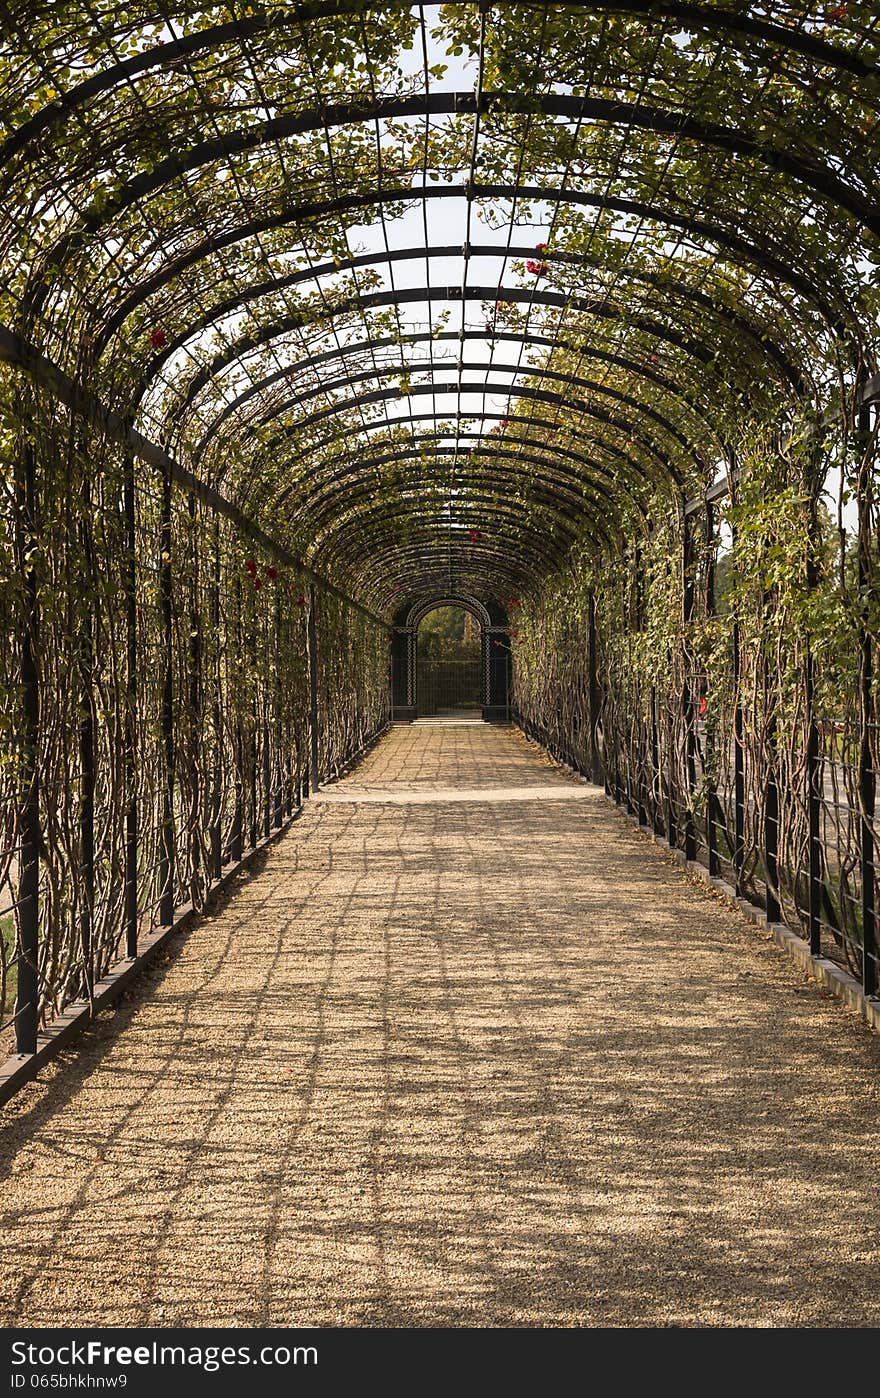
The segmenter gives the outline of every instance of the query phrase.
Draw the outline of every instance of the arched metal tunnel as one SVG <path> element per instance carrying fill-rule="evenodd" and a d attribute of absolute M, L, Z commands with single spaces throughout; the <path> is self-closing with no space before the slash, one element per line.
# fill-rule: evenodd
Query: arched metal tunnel
<path fill-rule="evenodd" d="M 589 782 L 802 955 L 809 971 L 875 1018 L 878 974 L 876 777 L 880 574 L 877 478 L 880 21 L 869 3 L 479 0 L 479 4 L 138 0 L 0 0 L 0 614 L 5 642 L 0 660 L 0 1030 L 17 1061 L 0 1081 L 0 1101 L 33 1076 L 59 1044 L 59 1016 L 83 1023 L 247 865 L 395 725 L 418 719 L 418 631 L 431 608 L 460 605 L 479 624 L 481 717 L 519 732 Z"/>

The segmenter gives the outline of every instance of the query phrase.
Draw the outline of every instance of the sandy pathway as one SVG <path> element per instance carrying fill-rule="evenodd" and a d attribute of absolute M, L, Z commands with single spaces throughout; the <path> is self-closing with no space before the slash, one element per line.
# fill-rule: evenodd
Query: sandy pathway
<path fill-rule="evenodd" d="M 86 1042 L 0 1113 L 0 1317 L 5 1324 L 246 1325 L 877 1325 L 880 1321 L 880 1112 L 880 1042 L 799 975 L 752 927 L 687 879 L 594 791 L 561 774 L 514 733 L 496 728 L 396 728 L 351 777 L 319 798 L 218 912 L 202 921 Z"/>

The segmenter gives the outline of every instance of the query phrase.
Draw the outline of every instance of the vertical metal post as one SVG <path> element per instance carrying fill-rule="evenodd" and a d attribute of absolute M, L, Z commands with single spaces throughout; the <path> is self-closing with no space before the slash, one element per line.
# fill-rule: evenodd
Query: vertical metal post
<path fill-rule="evenodd" d="M 250 849 L 255 849 L 258 841 L 258 834 L 257 813 L 258 809 L 257 786 L 257 754 L 258 742 L 257 738 L 258 722 L 258 701 L 255 687 L 251 707 L 251 727 L 249 747 L 250 758 L 249 765 L 249 841 Z"/>
<path fill-rule="evenodd" d="M 310 698 L 310 762 L 309 766 L 310 788 L 313 795 L 318 789 L 320 777 L 319 766 L 319 684 L 316 607 L 316 591 L 313 583 L 309 589 L 309 602 L 307 626 Z"/>
<path fill-rule="evenodd" d="M 190 495 L 188 502 L 190 529 L 190 558 L 191 568 L 190 591 L 189 684 L 190 763 L 189 773 L 191 802 L 190 823 L 191 902 L 196 906 L 200 904 L 202 889 L 201 850 L 200 830 L 202 822 L 201 764 L 199 760 L 199 746 L 203 739 L 202 710 L 202 626 L 199 601 L 199 565 L 200 533 L 197 526 L 195 497 Z"/>
<path fill-rule="evenodd" d="M 742 896 L 744 889 L 745 813 L 744 719 L 741 698 L 741 645 L 739 620 L 735 616 L 732 628 L 732 662 L 734 678 L 734 846 L 732 859 L 734 874 L 734 885 L 737 896 Z"/>
<path fill-rule="evenodd" d="M 693 805 L 696 784 L 695 759 L 694 708 L 690 667 L 692 663 L 689 629 L 692 623 L 694 607 L 694 585 L 692 573 L 692 540 L 689 516 L 682 512 L 682 594 L 684 637 L 683 643 L 684 677 L 682 693 L 682 711 L 685 730 L 685 765 L 687 786 L 685 812 L 684 850 L 686 860 L 695 861 L 697 857 L 697 844 Z"/>
<path fill-rule="evenodd" d="M 602 783 L 602 773 L 598 739 L 599 701 L 596 598 L 594 591 L 591 587 L 588 597 L 588 674 L 590 725 L 590 753 L 591 779 L 597 785 Z"/>
<path fill-rule="evenodd" d="M 236 717 L 234 728 L 233 814 L 230 838 L 230 859 L 233 864 L 241 862 L 243 855 L 243 792 L 244 736 L 241 720 L 240 694 L 236 694 L 234 700 Z M 236 577 L 233 592 L 235 603 L 235 665 L 241 667 L 244 644 L 242 621 L 242 590 L 240 577 Z M 241 690 L 240 676 L 236 688 Z"/>
<path fill-rule="evenodd" d="M 820 758 L 819 732 L 815 711 L 815 663 L 811 645 L 808 637 L 805 658 L 804 684 L 805 688 L 806 757 L 806 793 L 808 820 L 808 920 L 810 951 L 815 957 L 821 954 L 821 901 L 822 895 L 820 829 L 822 790 L 822 766 Z M 811 479 L 810 484 L 810 516 L 808 530 L 807 586 L 811 592 L 817 586 L 817 571 L 816 552 L 819 542 L 816 510 L 816 492 Z"/>
<path fill-rule="evenodd" d="M 275 691 L 275 715 L 274 728 L 276 783 L 274 801 L 273 819 L 275 828 L 280 828 L 283 822 L 283 814 L 285 802 L 285 784 L 288 771 L 287 756 L 285 749 L 283 715 L 282 656 L 282 643 L 283 637 L 280 587 L 276 591 L 274 615 Z"/>
<path fill-rule="evenodd" d="M 652 685 L 650 691 L 650 714 L 651 732 L 650 736 L 653 774 L 652 781 L 652 827 L 655 835 L 664 835 L 661 811 L 661 786 L 658 723 L 658 703 L 656 687 Z"/>
<path fill-rule="evenodd" d="M 770 701 L 773 679 L 771 674 L 769 660 L 765 649 L 764 664 L 764 689 L 767 767 L 765 786 L 765 800 L 763 828 L 766 914 L 768 923 L 780 922 L 781 906 L 779 898 L 778 864 L 779 808 L 779 793 L 776 775 L 777 725 L 775 702 Z"/>
<path fill-rule="evenodd" d="M 173 922 L 175 899 L 175 840 L 174 809 L 176 753 L 173 726 L 173 603 L 172 592 L 172 485 L 170 472 L 166 467 L 162 472 L 159 585 L 163 675 L 160 726 L 164 773 L 160 839 L 159 880 L 160 893 L 159 916 L 161 925 L 168 926 Z"/>
<path fill-rule="evenodd" d="M 138 818 L 136 765 L 137 755 L 138 656 L 137 631 L 137 569 L 136 498 L 133 454 L 126 449 L 123 464 L 123 501 L 125 540 L 126 692 L 125 752 L 126 809 L 125 820 L 124 917 L 127 958 L 135 958 L 138 953 Z"/>
<path fill-rule="evenodd" d="M 707 617 L 715 616 L 715 527 L 714 506 L 707 500 L 705 516 L 705 542 L 706 556 L 705 609 Z M 707 801 L 706 821 L 707 829 L 708 868 L 710 876 L 719 877 L 721 872 L 718 848 L 718 801 L 715 780 L 710 778 L 706 783 Z M 704 770 L 708 756 L 712 768 L 716 756 L 713 736 L 710 750 L 709 728 L 707 723 L 705 730 L 704 745 Z"/>
<path fill-rule="evenodd" d="M 262 766 L 263 788 L 263 813 L 262 832 L 264 839 L 269 836 L 272 826 L 272 771 L 270 739 L 270 728 L 268 720 L 264 718 L 262 730 Z M 267 703 L 269 696 L 267 692 L 266 699 Z"/>
<path fill-rule="evenodd" d="M 872 490 L 869 455 L 870 417 L 866 406 L 860 411 L 858 419 L 858 443 L 862 455 L 858 480 L 858 577 L 860 600 L 859 636 L 860 722 L 859 767 L 861 901 L 862 927 L 862 986 L 866 996 L 875 996 L 879 979 L 877 971 L 876 884 L 874 829 L 876 784 L 872 735 L 874 727 L 873 660 L 868 605 L 869 591 L 873 577 L 872 558 Z"/>
<path fill-rule="evenodd" d="M 95 738 L 93 680 L 93 650 L 92 585 L 94 574 L 91 541 L 91 521 L 92 507 L 91 484 L 88 469 L 83 469 L 81 496 L 83 514 L 80 531 L 87 584 L 81 604 L 83 610 L 80 623 L 78 667 L 79 671 L 79 705 L 80 801 L 79 824 L 80 848 L 80 940 L 83 963 L 83 992 L 91 1002 L 94 979 L 93 952 L 93 918 L 95 887 Z"/>
<path fill-rule="evenodd" d="M 36 660 L 39 646 L 39 602 L 32 548 L 36 533 L 36 488 L 33 444 L 27 441 L 15 460 L 16 536 L 17 561 L 23 578 L 23 613 L 21 633 L 21 700 L 22 708 L 20 870 L 18 893 L 19 955 L 15 1016 L 17 1053 L 22 1054 L 36 1053 L 38 1025 L 39 853 L 42 841 L 40 826 L 39 731 L 39 680 Z"/>
<path fill-rule="evenodd" d="M 215 514 L 213 522 L 212 572 L 209 587 L 209 616 L 214 648 L 212 718 L 214 741 L 214 757 L 211 776 L 211 818 L 209 838 L 211 868 L 210 875 L 212 880 L 219 880 L 222 870 L 222 780 L 223 728 L 221 707 L 223 643 L 221 639 L 220 609 L 221 556 L 219 519 Z"/>
<path fill-rule="evenodd" d="M 733 727 L 734 747 L 734 833 L 732 860 L 735 892 L 739 898 L 744 894 L 745 830 L 745 774 L 744 719 L 741 697 L 741 631 L 738 613 L 735 609 L 731 629 L 731 659 L 734 687 Z M 728 474 L 731 506 L 736 504 L 736 461 L 731 457 L 728 467 Z M 735 524 L 731 524 L 731 541 L 734 551 L 737 543 L 737 532 Z"/>
<path fill-rule="evenodd" d="M 667 709 L 667 840 L 670 848 L 678 849 L 678 825 L 676 808 L 675 759 L 675 745 L 674 738 L 675 726 L 673 710 L 670 705 Z M 672 658 L 669 648 L 667 648 L 667 671 L 673 674 Z"/>

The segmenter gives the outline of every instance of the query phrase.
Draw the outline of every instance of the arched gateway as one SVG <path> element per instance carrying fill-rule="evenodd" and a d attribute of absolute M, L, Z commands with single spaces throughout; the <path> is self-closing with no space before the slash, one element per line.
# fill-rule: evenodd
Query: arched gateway
<path fill-rule="evenodd" d="M 492 722 L 506 721 L 509 717 L 511 658 L 508 615 L 502 604 L 493 600 L 484 603 L 469 594 L 453 592 L 443 595 L 434 595 L 407 602 L 395 613 L 391 653 L 392 715 L 395 720 L 413 720 L 419 716 L 417 692 L 418 634 L 421 623 L 430 613 L 441 607 L 457 607 L 474 617 L 480 628 L 481 711 L 484 720 Z"/>

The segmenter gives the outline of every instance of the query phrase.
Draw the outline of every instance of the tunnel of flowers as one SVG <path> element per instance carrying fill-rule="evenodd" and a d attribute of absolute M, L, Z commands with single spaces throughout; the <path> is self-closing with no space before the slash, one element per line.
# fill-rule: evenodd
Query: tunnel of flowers
<path fill-rule="evenodd" d="M 420 617 L 437 602 L 459 600 L 481 624 L 485 718 L 510 722 L 597 784 L 647 828 L 877 991 L 875 800 L 878 596 L 877 458 L 880 15 L 871 3 L 597 1 L 593 3 L 295 4 L 282 0 L 0 0 L 0 513 L 0 786 L 0 1002 L 4 1040 L 31 1054 L 39 1028 L 218 885 L 392 722 L 416 717 L 411 675 Z"/>

